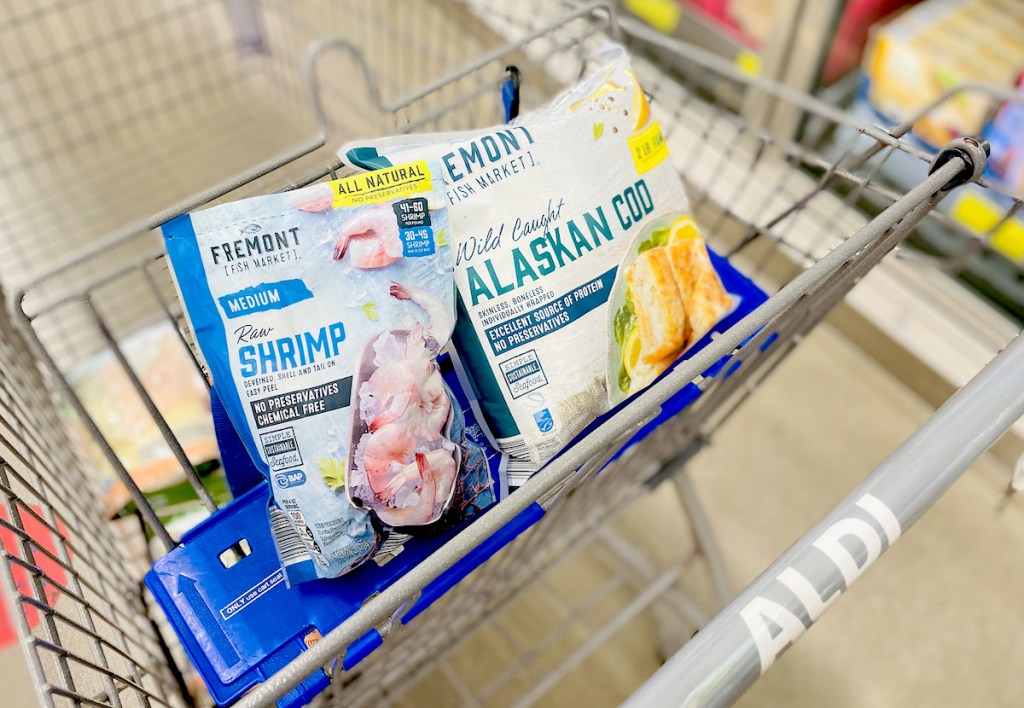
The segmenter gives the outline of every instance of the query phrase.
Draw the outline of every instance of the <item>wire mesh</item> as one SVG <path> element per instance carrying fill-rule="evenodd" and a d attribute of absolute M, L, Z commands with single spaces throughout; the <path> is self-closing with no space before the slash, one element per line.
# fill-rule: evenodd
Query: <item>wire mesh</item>
<path fill-rule="evenodd" d="M 320 705 L 371 705 L 400 696 L 453 647 L 468 639 L 508 602 L 559 564 L 567 555 L 586 547 L 598 546 L 596 553 L 610 554 L 621 570 L 628 558 L 642 557 L 633 549 L 622 551 L 622 538 L 607 530 L 599 534 L 598 529 L 608 526 L 638 498 L 647 492 L 650 479 L 667 465 L 676 470 L 686 461 L 679 453 L 680 429 L 674 424 L 660 428 L 646 445 L 633 449 L 595 477 L 596 468 L 569 481 L 543 503 L 547 513 L 543 520 L 474 572 L 409 626 L 403 626 L 358 670 L 358 674 L 324 697 Z M 678 564 L 664 571 L 673 581 L 653 592 L 642 604 L 646 606 L 671 595 L 667 602 L 684 603 L 683 618 L 696 630 L 708 611 L 672 594 L 674 585 L 703 551 L 695 539 L 684 537 L 673 540 L 682 551 Z M 529 657 L 540 650 L 535 646 L 523 649 L 517 660 L 509 660 L 507 673 L 498 678 L 490 677 L 484 687 L 474 690 L 475 700 L 486 702 L 520 672 L 529 669 Z M 637 573 L 623 573 L 639 582 L 625 585 L 634 599 L 663 576 L 648 567 Z M 553 641 L 564 628 L 554 627 L 549 641 Z M 587 607 L 576 608 L 587 615 Z"/>
<path fill-rule="evenodd" d="M 144 604 L 139 577 L 146 564 L 137 549 L 120 542 L 113 529 L 102 522 L 86 502 L 96 484 L 80 468 L 47 393 L 48 388 L 26 343 L 5 317 L 0 317 L 0 399 L 0 536 L 4 549 L 3 583 L 13 599 L 14 615 L 34 680 L 45 705 L 112 705 L 116 706 L 183 705 L 181 691 Z"/>
<path fill-rule="evenodd" d="M 342 166 L 318 148 L 238 185 L 232 176 L 318 132 L 316 104 L 322 105 L 331 143 L 386 133 L 483 127 L 500 121 L 496 87 L 508 63 L 523 72 L 523 109 L 535 107 L 585 70 L 587 53 L 616 32 L 607 10 L 584 8 L 563 20 L 565 8 L 554 3 L 284 3 L 235 1 L 219 4 L 168 2 L 133 10 L 112 24 L 96 20 L 114 4 L 69 2 L 9 9 L 0 32 L 27 27 L 25 59 L 0 74 L 0 91 L 36 94 L 0 118 L 7 131 L 0 139 L 0 200 L 10 252 L 0 252 L 0 283 L 29 290 L 18 306 L 56 385 L 86 422 L 92 420 L 65 376 L 80 360 L 107 350 L 144 325 L 163 320 L 185 331 L 152 214 L 170 218 L 191 196 L 212 189 L 205 202 L 292 187 L 334 176 Z M 879 179 L 883 165 L 896 154 L 927 160 L 915 146 L 796 92 L 740 75 L 728 64 L 686 45 L 626 38 L 708 243 L 771 292 L 813 270 L 806 288 L 732 355 L 728 376 L 694 376 L 703 393 L 697 402 L 598 475 L 616 445 L 561 479 L 541 501 L 546 517 L 409 626 L 402 627 L 353 676 L 340 673 L 325 704 L 361 704 L 396 695 L 448 648 L 582 539 L 589 538 L 670 462 L 690 454 L 853 285 L 927 215 L 940 195 L 921 195 L 844 262 L 813 269 L 828 253 L 873 222 L 856 208 L 870 195 L 882 209 L 904 195 Z M 17 567 L 32 575 L 30 592 L 18 591 L 27 646 L 44 699 L 105 705 L 160 704 L 178 691 L 137 589 L 140 569 L 127 565 L 88 495 L 69 493 L 90 483 L 62 471 L 76 466 L 61 433 L 38 371 L 15 385 L 20 394 L 38 397 L 25 405 L 6 389 L 18 380 L 4 372 L 0 419 L 24 460 L 0 465 L 7 516 L 0 523 L 18 537 L 22 555 L 7 552 L 8 582 L 17 585 Z M 721 86 L 739 83 L 789 107 L 805 124 L 813 120 L 835 139 L 826 148 L 785 139 L 735 113 Z M 309 42 L 324 36 L 344 37 L 348 50 L 325 52 L 314 66 L 315 97 L 299 67 Z M 26 535 L 25 513 L 61 540 L 49 556 Z M 46 581 L 32 559 L 43 553 L 75 582 Z M 172 455 L 181 431 L 163 425 L 164 441 Z M 127 476 L 127 465 L 108 449 L 111 464 Z M 41 610 L 45 621 L 30 628 L 27 617 Z M 23 352 L 19 371 L 35 371 Z M 47 92 L 62 91 L 61 102 L 46 101 Z M 73 118 L 81 104 L 90 107 L 79 122 Z M 135 373 L 126 356 L 124 376 Z"/>
<path fill-rule="evenodd" d="M 279 3 L 238 0 L 212 3 L 201 0 L 163 0 L 143 5 L 80 0 L 37 6 L 33 3 L 6 3 L 0 13 L 0 217 L 7 238 L 0 248 L 0 281 L 13 290 L 93 241 L 235 174 L 291 145 L 315 128 L 314 115 L 298 67 L 310 41 L 330 28 L 360 50 L 372 68 L 381 100 L 390 104 L 410 89 L 434 81 L 494 42 L 491 35 L 474 31 L 471 16 L 429 3 L 401 4 L 393 0 L 368 7 L 358 2 Z M 332 123 L 347 134 L 384 134 L 398 127 L 390 113 L 368 111 L 366 87 L 357 68 L 340 56 L 330 56 L 321 68 L 324 102 Z M 474 114 L 463 110 L 463 119 L 470 125 Z"/>

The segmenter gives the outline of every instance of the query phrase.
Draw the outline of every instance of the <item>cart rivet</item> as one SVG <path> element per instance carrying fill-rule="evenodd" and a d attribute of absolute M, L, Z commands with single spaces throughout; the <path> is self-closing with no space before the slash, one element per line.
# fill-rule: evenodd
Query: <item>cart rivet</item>
<path fill-rule="evenodd" d="M 953 140 L 943 148 L 933 161 L 929 171 L 931 175 L 954 158 L 961 158 L 965 164 L 964 168 L 944 185 L 941 191 L 947 191 L 980 178 L 986 166 L 991 150 L 989 143 L 983 139 L 968 136 Z"/>

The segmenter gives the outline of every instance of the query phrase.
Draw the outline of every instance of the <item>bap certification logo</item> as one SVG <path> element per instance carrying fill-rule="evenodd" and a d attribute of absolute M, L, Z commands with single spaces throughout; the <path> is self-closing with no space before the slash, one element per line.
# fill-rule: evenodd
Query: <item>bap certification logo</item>
<path fill-rule="evenodd" d="M 546 408 L 539 411 L 535 412 L 533 416 L 538 427 L 541 433 L 547 433 L 552 431 L 554 427 L 554 422 L 550 410 Z"/>
<path fill-rule="evenodd" d="M 300 486 L 306 483 L 306 474 L 301 470 L 294 470 L 289 472 L 275 475 L 274 479 L 277 486 L 283 489 Z"/>

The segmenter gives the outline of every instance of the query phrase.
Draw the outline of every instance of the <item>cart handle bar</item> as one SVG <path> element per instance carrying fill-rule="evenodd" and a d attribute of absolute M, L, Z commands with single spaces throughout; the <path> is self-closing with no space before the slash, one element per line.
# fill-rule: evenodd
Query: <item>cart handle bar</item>
<path fill-rule="evenodd" d="M 760 329 L 785 312 L 828 276 L 873 242 L 884 237 L 891 229 L 908 227 L 907 221 L 922 218 L 928 211 L 920 207 L 927 203 L 936 204 L 946 193 L 945 186 L 966 170 L 976 177 L 985 168 L 986 156 L 982 146 L 957 140 L 957 148 L 963 149 L 866 225 L 786 285 L 770 299 L 663 378 L 630 400 L 619 414 L 609 419 L 554 461 L 533 475 L 526 483 L 435 551 L 429 561 L 415 566 L 306 651 L 240 699 L 234 708 L 253 708 L 270 705 L 324 665 L 345 652 L 348 646 L 373 628 L 391 619 L 393 612 L 476 547 L 481 538 L 494 533 L 535 502 L 565 483 L 583 467 L 588 470 L 602 466 L 636 430 L 659 413 L 662 402 L 724 357 L 729 356 Z"/>

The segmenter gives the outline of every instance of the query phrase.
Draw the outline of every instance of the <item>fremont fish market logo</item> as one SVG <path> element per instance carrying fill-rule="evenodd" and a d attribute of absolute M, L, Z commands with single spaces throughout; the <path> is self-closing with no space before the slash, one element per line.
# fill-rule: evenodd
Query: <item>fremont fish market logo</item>
<path fill-rule="evenodd" d="M 239 238 L 210 246 L 209 249 L 213 264 L 224 269 L 225 275 L 247 272 L 253 269 L 294 260 L 298 257 L 296 249 L 300 241 L 300 227 L 291 227 L 274 231 L 266 231 L 259 223 L 250 223 L 239 230 Z"/>

